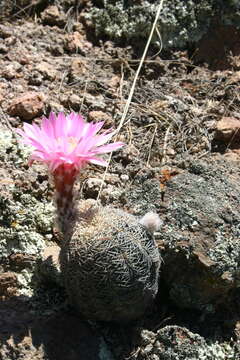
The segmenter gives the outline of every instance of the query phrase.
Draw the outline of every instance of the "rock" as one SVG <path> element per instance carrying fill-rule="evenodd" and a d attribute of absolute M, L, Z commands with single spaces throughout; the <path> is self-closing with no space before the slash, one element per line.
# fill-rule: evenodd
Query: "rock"
<path fill-rule="evenodd" d="M 8 113 L 13 116 L 18 116 L 24 120 L 30 120 L 39 115 L 43 112 L 45 96 L 41 93 L 33 92 L 27 92 L 21 96 L 14 99 L 12 101 L 8 108 Z"/>
<path fill-rule="evenodd" d="M 117 75 L 113 76 L 110 80 L 109 79 L 107 83 L 109 87 L 116 90 L 116 88 L 118 88 L 121 82 L 121 78 L 118 76 Z"/>
<path fill-rule="evenodd" d="M 192 162 L 188 170 L 172 178 L 168 183 L 165 189 L 164 203 L 161 198 L 160 184 L 156 180 L 150 179 L 144 181 L 140 189 L 136 179 L 136 190 L 133 186 L 130 191 L 125 191 L 125 197 L 128 207 L 141 214 L 151 210 L 157 211 L 164 222 L 159 233 L 156 237 L 163 257 L 163 264 L 161 268 L 161 278 L 167 286 L 171 300 L 180 308 L 217 312 L 220 308 L 225 306 L 227 310 L 234 298 L 234 293 L 240 285 L 240 234 L 239 230 L 240 216 L 239 183 L 240 172 L 238 162 L 232 162 L 211 157 L 208 162 L 200 161 Z M 160 176 L 156 172 L 156 177 Z"/>
<path fill-rule="evenodd" d="M 141 317 L 152 303 L 158 291 L 158 278 L 161 259 L 152 234 L 133 216 L 115 208 L 98 206 L 96 202 L 88 200 L 80 202 L 74 223 L 69 223 L 69 228 L 65 234 L 60 253 L 60 262 L 66 290 L 70 301 L 76 310 L 88 319 L 126 323 Z"/>
<path fill-rule="evenodd" d="M 4 40 L 5 39 L 12 36 L 12 30 L 10 26 L 5 26 L 7 25 L 0 24 L 0 38 L 1 36 Z"/>
<path fill-rule="evenodd" d="M 120 181 L 119 176 L 118 174 L 111 173 L 113 174 L 106 174 L 105 177 L 105 181 L 107 184 L 116 185 L 120 185 Z"/>
<path fill-rule="evenodd" d="M 56 78 L 57 72 L 57 71 L 54 66 L 53 66 L 47 62 L 46 61 L 42 61 L 36 65 L 36 69 L 39 73 L 43 75 L 43 79 L 50 80 L 54 80 Z"/>
<path fill-rule="evenodd" d="M 76 52 L 78 48 L 79 48 L 83 45 L 82 44 L 84 38 L 80 33 L 75 31 L 75 32 L 66 36 L 66 45 L 65 45 L 67 50 L 72 53 Z"/>
<path fill-rule="evenodd" d="M 240 120 L 233 117 L 224 117 L 219 121 L 218 121 L 216 125 L 215 136 L 215 140 L 223 141 L 225 143 L 231 147 L 235 144 L 239 144 L 240 142 Z"/>
<path fill-rule="evenodd" d="M 2 76 L 7 79 L 9 80 L 14 78 L 19 77 L 19 71 L 20 71 L 22 66 L 19 63 L 15 61 L 13 61 L 5 67 L 4 68 L 2 72 Z"/>
<path fill-rule="evenodd" d="M 137 358 L 133 356 L 133 360 L 167 360 L 174 359 L 178 360 L 182 359 L 187 360 L 195 360 L 208 359 L 214 360 L 235 358 L 235 350 L 226 343 L 220 344 L 216 342 L 208 345 L 204 338 L 197 334 L 193 333 L 184 327 L 176 326 L 166 326 L 155 333 L 144 329 L 141 333 L 141 339 L 140 350 Z"/>
<path fill-rule="evenodd" d="M 139 150 L 132 144 L 125 146 L 122 150 L 122 151 L 121 155 L 125 162 L 126 163 L 130 163 L 135 160 L 139 157 Z"/>
<path fill-rule="evenodd" d="M 83 188 L 84 194 L 87 198 L 91 198 L 96 199 L 100 189 L 102 183 L 102 179 L 98 178 L 89 177 L 84 184 L 84 190 Z M 103 184 L 103 187 L 106 187 L 106 184 Z"/>
<path fill-rule="evenodd" d="M 113 123 L 113 119 L 106 113 L 102 111 L 94 111 L 94 110 L 89 112 L 88 117 L 89 121 L 99 122 L 100 121 L 105 121 L 104 126 L 108 126 L 110 127 Z"/>
<path fill-rule="evenodd" d="M 6 39 L 5 40 L 5 44 L 9 49 L 15 45 L 17 41 L 17 38 L 14 36 L 12 36 Z M 18 59 L 16 56 L 16 60 L 18 61 Z M 11 59 L 11 56 L 8 58 Z"/>
<path fill-rule="evenodd" d="M 8 47 L 4 44 L 0 44 L 0 53 L 2 54 L 6 54 L 8 51 Z"/>
<path fill-rule="evenodd" d="M 51 50 L 51 54 L 54 56 L 63 56 L 64 52 L 64 50 L 62 44 L 61 45 L 59 44 L 52 44 L 50 50 Z"/>
<path fill-rule="evenodd" d="M 227 4 L 220 4 L 210 0 L 199 3 L 198 1 L 185 1 L 184 3 L 180 0 L 176 0 L 174 3 L 170 0 L 166 0 L 163 4 L 162 10 L 158 21 L 161 28 L 161 35 L 164 48 L 182 48 L 187 47 L 187 44 L 196 42 L 201 39 L 208 30 L 211 24 L 217 16 L 218 22 L 222 25 L 229 25 L 237 31 L 240 15 L 238 2 L 234 1 Z M 135 1 L 131 0 L 126 3 L 113 1 L 109 1 L 103 5 L 95 0 L 92 7 L 87 11 L 83 11 L 81 15 L 87 26 L 94 28 L 97 36 L 110 38 L 120 42 L 124 39 L 133 43 L 137 40 L 142 39 L 147 39 L 159 4 L 150 0 L 144 1 Z M 156 35 L 154 40 L 159 41 Z M 223 40 L 222 44 L 227 42 Z M 206 52 L 209 53 L 209 47 Z"/>
<path fill-rule="evenodd" d="M 129 176 L 126 174 L 121 174 L 120 177 L 121 181 L 124 183 L 128 182 L 129 180 Z"/>
<path fill-rule="evenodd" d="M 71 63 L 69 77 L 71 82 L 81 81 L 86 73 L 88 69 L 87 64 L 85 60 L 81 58 L 74 58 Z"/>
<path fill-rule="evenodd" d="M 79 111 L 82 101 L 82 100 L 78 95 L 74 94 L 73 94 L 69 96 L 68 101 L 68 105 L 75 111 Z"/>
<path fill-rule="evenodd" d="M 30 72 L 28 78 L 28 83 L 29 85 L 40 86 L 42 84 L 43 80 L 43 75 L 38 71 L 34 70 Z"/>
<path fill-rule="evenodd" d="M 58 101 L 50 100 L 48 102 L 48 109 L 54 112 L 64 112 L 65 110 L 63 105 L 62 107 L 61 103 L 60 105 Z"/>
<path fill-rule="evenodd" d="M 65 47 L 67 51 L 68 51 L 71 53 L 78 53 L 82 55 L 87 55 L 89 51 L 92 47 L 92 44 L 88 41 L 86 40 L 84 36 L 79 33 L 78 31 L 75 31 L 71 34 L 66 36 L 66 43 Z"/>
<path fill-rule="evenodd" d="M 240 71 L 235 71 L 230 73 L 230 78 L 228 80 L 228 84 L 232 85 L 233 84 L 238 84 L 240 81 Z M 238 57 L 239 59 L 239 69 L 240 67 L 240 56 Z"/>
<path fill-rule="evenodd" d="M 86 93 L 85 96 L 85 102 L 87 106 L 88 106 L 90 110 L 98 110 L 102 111 L 106 110 L 107 105 L 106 104 L 105 99 L 102 94 L 95 96 L 92 95 L 88 93 Z"/>
<path fill-rule="evenodd" d="M 7 272 L 0 274 L 0 299 L 2 300 L 12 296 L 16 294 L 17 290 L 17 277 L 15 273 L 11 272 Z"/>
<path fill-rule="evenodd" d="M 238 226 L 240 222 L 240 203 L 238 195 L 239 189 L 239 181 L 237 176 L 229 177 L 229 166 L 201 163 L 191 165 L 190 173 L 184 173 L 177 176 L 170 182 L 167 192 L 167 207 L 168 211 L 159 241 L 163 248 L 164 268 L 161 276 L 168 285 L 171 299 L 179 306 L 185 308 L 192 308 L 209 311 L 217 311 L 219 306 L 224 305 L 227 301 L 231 302 L 231 290 L 237 288 L 240 283 L 239 261 L 240 257 L 239 231 Z"/>
<path fill-rule="evenodd" d="M 197 45 L 197 49 L 194 55 L 194 61 L 198 63 L 202 62 L 206 62 L 212 70 L 225 70 L 232 67 L 232 57 L 239 54 L 240 48 L 238 40 L 240 35 L 239 28 L 234 25 L 229 24 L 234 21 L 229 20 L 227 24 L 223 24 L 224 20 L 222 18 L 222 23 L 219 22 L 217 26 L 214 22 L 210 27 L 207 32 L 202 38 Z M 227 13 L 226 8 L 222 14 L 223 18 Z M 224 44 L 228 43 L 228 47 L 227 52 Z M 240 13 L 238 12 L 238 18 Z"/>
<path fill-rule="evenodd" d="M 33 266 L 36 260 L 36 256 L 30 255 L 29 254 L 15 253 L 16 254 L 11 254 L 9 257 L 10 267 L 16 270 L 21 270 L 25 268 L 33 268 Z"/>
<path fill-rule="evenodd" d="M 85 40 L 84 36 L 79 33 L 79 32 L 76 31 L 71 34 L 66 35 L 66 44 L 65 46 L 66 50 L 70 52 L 71 53 L 79 53 L 85 56 L 92 47 L 92 44 L 89 42 Z"/>
<path fill-rule="evenodd" d="M 51 5 L 53 6 L 49 6 L 41 13 L 41 17 L 43 24 L 44 24 L 52 26 L 56 25 L 61 27 L 65 25 L 66 23 L 66 16 L 63 12 L 59 12 L 59 10 L 57 6 L 55 5 Z"/>

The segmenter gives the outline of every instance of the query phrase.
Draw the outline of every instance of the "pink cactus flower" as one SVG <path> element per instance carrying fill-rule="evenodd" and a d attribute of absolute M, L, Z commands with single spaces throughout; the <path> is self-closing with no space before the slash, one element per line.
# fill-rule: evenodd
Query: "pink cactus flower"
<path fill-rule="evenodd" d="M 43 117 L 41 126 L 24 123 L 24 130 L 16 130 L 22 137 L 25 144 L 31 145 L 34 149 L 30 162 L 36 160 L 47 164 L 52 173 L 61 165 L 72 165 L 77 171 L 89 162 L 94 164 L 106 166 L 107 162 L 98 156 L 101 154 L 111 152 L 120 148 L 124 145 L 121 141 L 105 145 L 111 139 L 114 133 L 109 130 L 98 134 L 105 122 L 91 123 L 85 122 L 81 116 L 73 112 L 69 115 L 65 116 L 61 111 L 57 116 L 51 111 L 49 118 Z"/>
<path fill-rule="evenodd" d="M 51 112 L 49 118 L 44 117 L 41 126 L 34 124 L 30 125 L 25 122 L 23 130 L 18 129 L 17 133 L 21 135 L 24 143 L 33 146 L 33 152 L 30 158 L 30 164 L 35 160 L 42 162 L 47 164 L 53 177 L 53 181 L 55 189 L 55 200 L 57 208 L 57 221 L 61 232 L 66 230 L 69 217 L 74 213 L 75 206 L 73 190 L 76 179 L 79 172 L 87 163 L 91 163 L 104 166 L 108 163 L 98 156 L 116 150 L 125 145 L 121 142 L 106 144 L 113 136 L 114 132 L 110 130 L 97 134 L 103 126 L 104 122 L 92 123 L 86 123 L 80 115 L 72 112 L 71 114 L 66 116 L 61 112 L 57 115 Z"/>

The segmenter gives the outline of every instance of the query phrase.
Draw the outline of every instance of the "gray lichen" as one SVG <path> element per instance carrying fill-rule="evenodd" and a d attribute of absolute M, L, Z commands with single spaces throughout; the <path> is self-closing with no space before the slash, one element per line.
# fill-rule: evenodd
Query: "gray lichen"
<path fill-rule="evenodd" d="M 33 274 L 31 270 L 29 269 L 24 269 L 19 273 L 17 274 L 18 286 L 19 286 L 18 290 L 18 294 L 20 295 L 24 295 L 29 297 L 33 295 L 34 291 L 32 284 Z"/>
<path fill-rule="evenodd" d="M 200 2 L 196 0 L 188 0 L 184 1 L 178 0 L 173 1 L 168 0 L 164 1 L 158 24 L 162 39 L 164 48 L 174 47 L 177 48 L 182 48 L 188 44 L 193 43 L 201 39 L 208 30 L 212 20 L 217 16 L 222 24 L 239 26 L 239 19 L 240 15 L 239 2 L 233 0 L 227 4 L 213 0 L 203 0 Z M 159 3 L 158 1 L 145 0 L 140 2 L 131 0 L 127 1 L 121 0 L 98 1 L 94 0 L 94 5 L 90 10 L 84 14 L 86 20 L 90 20 L 93 24 L 97 36 L 106 36 L 116 41 L 134 41 L 147 38 L 149 34 Z M 153 41 L 159 41 L 156 35 Z"/>
<path fill-rule="evenodd" d="M 21 188 L 21 179 L 25 179 L 28 184 L 30 181 L 23 166 L 26 164 L 31 150 L 26 146 L 16 141 L 16 135 L 7 129 L 1 127 L 0 136 L 0 160 L 6 166 L 2 168 L 3 175 L 0 196 L 0 258 L 3 260 L 16 253 L 21 253 L 27 255 L 35 255 L 39 257 L 47 242 L 51 236 L 54 211 L 54 205 L 46 200 L 30 191 L 26 192 Z M 19 289 L 19 294 L 31 296 L 33 292 L 32 280 L 33 272 L 31 268 L 26 268 L 17 273 Z"/>
<path fill-rule="evenodd" d="M 217 231 L 216 236 L 216 240 L 213 248 L 209 249 L 208 254 L 211 260 L 213 260 L 216 264 L 217 269 L 215 270 L 221 273 L 226 271 L 235 275 L 234 277 L 236 281 L 236 285 L 240 287 L 240 249 L 238 244 L 239 242 L 239 237 L 237 238 L 226 236 L 224 236 L 224 229 Z"/>
<path fill-rule="evenodd" d="M 143 39 L 148 37 L 159 3 L 156 1 L 143 1 L 140 5 L 133 1 L 112 1 L 104 2 L 104 8 L 93 7 L 91 11 L 85 16 L 93 21 L 97 35 L 106 35 L 115 40 L 125 40 Z M 159 29 L 160 29 L 164 47 L 182 47 L 188 42 L 198 41 L 207 30 L 210 22 L 212 10 L 212 1 L 202 1 L 200 5 L 197 1 L 165 1 L 159 21 Z"/>
<path fill-rule="evenodd" d="M 239 354 L 235 348 L 230 346 L 230 344 L 226 342 L 221 343 L 215 342 L 208 343 L 199 335 L 191 332 L 185 328 L 177 326 L 167 326 L 154 333 L 144 329 L 141 334 L 142 340 L 141 352 L 137 359 L 146 360 L 173 360 L 216 360 L 225 359 L 232 360 L 236 359 Z"/>
<path fill-rule="evenodd" d="M 14 253 L 22 253 L 34 255 L 39 255 L 45 245 L 45 240 L 44 235 L 50 232 L 53 219 L 53 205 L 51 204 L 43 203 L 37 200 L 29 194 L 22 194 L 18 200 L 10 200 L 3 195 L 5 194 L 0 194 L 0 205 L 1 209 L 0 222 L 0 247 L 1 257 L 6 257 Z"/>

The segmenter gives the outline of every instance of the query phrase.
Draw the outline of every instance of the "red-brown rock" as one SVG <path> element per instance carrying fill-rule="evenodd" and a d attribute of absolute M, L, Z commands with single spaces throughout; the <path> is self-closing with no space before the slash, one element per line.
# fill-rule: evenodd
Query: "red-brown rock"
<path fill-rule="evenodd" d="M 13 100 L 8 108 L 8 113 L 13 116 L 18 116 L 22 118 L 24 120 L 30 120 L 39 115 L 43 112 L 44 102 L 45 97 L 42 93 L 32 92 L 27 92 L 21 96 L 14 99 Z"/>
<path fill-rule="evenodd" d="M 56 25 L 59 26 L 64 26 L 66 22 L 66 16 L 62 11 L 61 13 L 56 5 L 52 5 L 50 6 L 49 6 L 42 12 L 41 17 L 43 23 L 52 26 Z"/>
<path fill-rule="evenodd" d="M 222 140 L 220 141 L 235 143 L 240 140 L 240 120 L 233 117 L 223 117 L 216 125 L 215 139 L 218 140 Z"/>
<path fill-rule="evenodd" d="M 55 79 L 57 74 L 57 70 L 52 65 L 45 61 L 41 61 L 43 62 L 38 63 L 36 67 L 36 69 L 39 73 L 43 75 L 45 79 L 49 80 L 53 80 Z"/>
<path fill-rule="evenodd" d="M 90 111 L 88 115 L 90 121 L 92 121 L 96 122 L 103 121 L 105 122 L 105 127 L 106 125 L 108 126 L 112 125 L 113 121 L 113 119 L 106 113 L 102 111 Z"/>
<path fill-rule="evenodd" d="M 5 298 L 16 294 L 17 290 L 17 277 L 15 273 L 11 272 L 6 272 L 1 274 L 0 275 L 0 297 L 1 299 L 5 299 Z"/>
<path fill-rule="evenodd" d="M 66 40 L 66 49 L 70 52 L 72 53 L 79 52 L 85 55 L 92 47 L 92 44 L 84 39 L 84 38 L 85 37 L 78 32 L 76 31 L 71 34 L 67 35 Z"/>

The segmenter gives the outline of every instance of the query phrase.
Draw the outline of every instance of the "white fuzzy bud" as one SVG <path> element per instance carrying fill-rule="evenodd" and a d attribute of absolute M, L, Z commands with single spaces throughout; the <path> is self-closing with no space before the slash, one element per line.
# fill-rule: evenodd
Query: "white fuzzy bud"
<path fill-rule="evenodd" d="M 163 223 L 162 221 L 156 213 L 152 212 L 148 212 L 141 218 L 139 222 L 149 230 L 150 232 L 154 233 L 154 232 L 159 230 Z"/>

